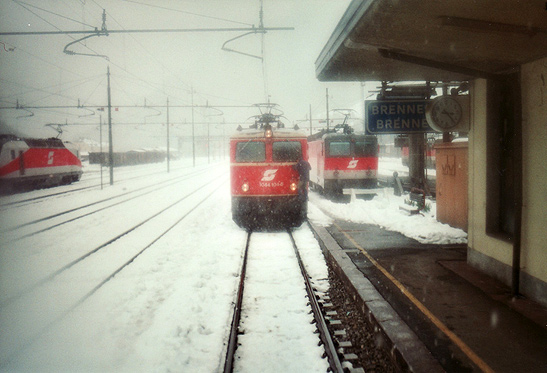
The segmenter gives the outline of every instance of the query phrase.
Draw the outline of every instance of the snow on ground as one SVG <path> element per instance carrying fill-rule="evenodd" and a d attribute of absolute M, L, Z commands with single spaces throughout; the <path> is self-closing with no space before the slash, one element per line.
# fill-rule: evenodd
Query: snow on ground
<path fill-rule="evenodd" d="M 190 213 L 186 219 L 148 249 L 88 299 L 52 325 L 48 323 L 77 295 L 96 285 L 102 275 L 97 275 L 123 252 L 133 248 L 118 246 L 117 253 L 99 252 L 79 264 L 80 270 L 57 276 L 53 282 L 39 288 L 44 293 L 19 300 L 0 309 L 0 329 L 7 333 L 0 333 L 0 370 L 54 372 L 60 371 L 125 372 L 173 371 L 204 372 L 218 371 L 223 365 L 225 343 L 228 335 L 246 233 L 234 224 L 232 218 L 228 182 L 204 206 Z M 26 248 L 22 241 L 12 242 L 0 238 L 0 260 L 4 268 L 15 267 L 42 274 L 28 277 L 35 281 L 47 273 L 38 261 L 25 264 L 24 256 L 32 257 L 35 250 L 48 253 L 47 268 L 54 269 L 65 265 L 67 253 L 98 240 L 103 243 L 123 220 L 134 220 L 136 216 L 151 214 L 150 206 L 164 204 L 165 197 L 178 198 L 177 190 L 147 195 L 146 206 L 139 200 L 93 215 L 87 223 L 79 226 L 61 226 L 58 233 L 69 231 L 73 234 L 60 234 L 57 240 L 27 239 L 33 246 Z M 295 232 L 296 239 L 302 247 L 304 259 L 318 289 L 325 292 L 328 288 L 326 267 L 318 244 L 309 230 L 303 227 Z M 63 201 L 83 205 L 105 196 L 138 188 L 165 177 L 161 173 L 153 179 L 134 179 L 127 183 L 121 177 L 115 178 L 115 185 L 78 192 L 77 197 L 63 197 Z M 31 205 L 36 217 L 59 212 L 59 196 L 39 201 L 39 213 L 35 204 Z M 195 187 L 229 169 L 225 162 L 196 177 L 189 183 Z M 21 223 L 33 219 L 27 207 L 22 209 L 6 209 L 2 219 L 14 219 Z M 1 278 L 0 287 L 10 294 L 21 288 L 19 282 L 5 276 Z M 314 367 L 310 371 L 324 371 L 325 362 L 313 348 L 315 341 L 309 351 Z M 301 359 L 301 352 L 289 349 L 280 364 Z M 131 246 L 143 246 L 153 238 L 145 235 L 131 239 Z M 39 336 L 36 340 L 27 345 L 16 335 Z M 301 299 L 289 301 L 284 307 L 300 307 Z M 23 197 L 19 195 L 0 199 L 0 204 Z M 86 229 L 91 222 L 104 230 Z M 25 196 L 43 195 L 46 191 L 34 191 Z M 26 305 L 20 312 L 12 311 L 19 304 Z M 253 352 L 264 350 L 258 345 L 250 347 Z M 280 340 L 289 339 L 290 335 L 279 335 Z M 190 188 L 181 184 L 179 193 Z M 290 285 L 280 282 L 286 292 Z M 271 240 L 274 249 L 281 243 Z M 290 325 L 288 329 L 295 330 L 299 325 Z M 139 167 L 134 167 L 135 176 L 139 174 Z M 37 299 L 47 299 L 46 302 L 32 302 Z M 9 273 L 16 273 L 18 268 L 11 268 Z M 129 169 L 123 168 L 129 178 Z M 158 169 L 164 169 L 164 165 L 157 165 Z M 311 337 L 317 339 L 312 329 Z M 255 291 L 263 291 L 260 285 Z"/>
<path fill-rule="evenodd" d="M 245 233 L 231 221 L 228 188 L 222 188 L 207 204 L 153 245 L 90 298 L 71 312 L 60 322 L 47 329 L 41 337 L 23 351 L 7 367 L 10 371 L 184 371 L 209 372 L 217 370 L 225 336 L 231 316 L 231 304 L 237 281 L 241 255 L 245 242 Z M 78 276 L 62 280 L 72 282 L 74 291 L 86 287 L 88 282 L 94 281 L 91 267 Z M 81 244 L 90 239 L 84 230 L 73 236 L 73 244 Z M 82 193 L 81 202 L 100 191 Z M 24 327 L 20 320 L 1 320 L 6 323 L 15 322 Z M 150 242 L 150 237 L 142 237 L 142 242 Z M 50 292 L 51 297 L 63 295 Z M 101 217 L 108 220 L 108 212 Z M 154 200 L 147 200 L 150 205 L 154 204 Z M 102 259 L 107 264 L 109 256 Z M 220 172 L 216 167 L 211 173 Z"/>
<path fill-rule="evenodd" d="M 50 290 L 48 303 L 35 303 L 32 310 L 0 317 L 0 330 L 7 330 L 24 335 L 41 335 L 38 339 L 13 353 L 13 341 L 7 333 L 0 332 L 0 371 L 123 371 L 164 371 L 213 372 L 223 365 L 224 342 L 227 338 L 246 234 L 231 221 L 229 182 L 202 207 L 190 213 L 186 219 L 153 245 L 88 299 L 70 312 L 60 321 L 44 329 L 28 330 L 35 323 L 25 319 L 32 315 L 45 314 L 65 301 L 63 293 Z M 349 203 L 334 203 L 310 192 L 309 218 L 317 224 L 328 225 L 333 221 L 322 209 L 335 217 L 361 223 L 377 224 L 427 243 L 466 243 L 466 234 L 462 231 L 437 222 L 434 217 L 435 205 L 431 202 L 432 213 L 410 217 L 398 209 L 403 200 L 387 191 L 371 201 L 353 200 Z M 148 178 L 123 182 L 124 178 L 154 169 L 159 172 L 154 178 L 165 180 L 165 164 L 116 169 L 115 185 L 77 192 L 77 203 L 82 205 L 118 191 L 141 187 L 155 181 Z M 97 230 L 80 229 L 60 235 L 58 240 L 32 240 L 35 250 L 48 252 L 47 266 L 60 268 L 66 261 L 66 248 L 85 246 L 86 242 L 96 240 Z M 321 291 L 328 290 L 327 271 L 319 246 L 308 229 L 303 227 L 295 231 L 295 238 L 302 250 L 301 254 L 314 280 L 314 286 Z M 14 220 L 20 223 L 30 220 L 34 212 L 41 217 L 59 211 L 59 201 L 74 201 L 72 197 L 51 197 L 22 209 L 9 208 L 2 211 L 2 221 Z M 92 217 L 93 224 L 103 224 L 102 235 L 109 236 L 109 231 L 124 219 L 123 211 L 131 211 L 131 215 L 148 210 L 150 206 L 165 200 L 166 193 L 147 196 L 146 209 L 138 199 L 133 206 L 124 206 L 122 213 L 107 210 Z M 57 279 L 58 283 L 74 293 L 97 283 L 92 267 Z M 11 249 L 24 250 L 32 248 L 0 241 L 0 262 L 3 268 L 18 266 L 23 271 L 31 271 L 22 256 L 7 255 Z M 197 175 L 191 184 L 197 186 L 207 179 L 229 171 L 227 161 L 208 168 L 202 159 L 200 166 L 206 174 Z M 50 190 L 30 192 L 23 195 L 0 198 L 0 204 L 19 199 L 46 194 Z M 173 164 L 172 176 L 196 170 L 183 161 Z M 10 278 L 0 277 L 0 288 L 9 294 L 17 276 Z M 97 177 L 97 170 L 87 164 L 82 184 L 86 183 L 86 178 Z M 101 267 L 113 259 L 106 254 L 93 264 Z M 285 359 L 299 359 L 289 351 Z M 150 237 L 142 237 L 142 243 L 150 242 Z M 167 195 L 174 198 L 176 190 Z M 69 228 L 61 226 L 59 233 Z M 70 187 L 79 188 L 79 182 Z M 131 242 L 139 243 L 138 237 Z"/>
<path fill-rule="evenodd" d="M 399 207 L 405 204 L 405 200 L 408 196 L 395 196 L 392 188 L 385 188 L 382 192 L 369 201 L 352 197 L 350 203 L 340 203 L 329 201 L 316 193 L 310 192 L 310 204 L 308 218 L 318 225 L 329 226 L 332 222 L 332 217 L 358 223 L 377 225 L 391 231 L 399 232 L 424 244 L 460 244 L 467 243 L 467 232 L 436 221 L 436 202 L 431 200 L 426 200 L 427 211 L 422 211 L 421 214 L 409 216 L 407 212 L 403 211 Z M 408 168 L 402 164 L 401 159 L 391 158 L 379 158 L 379 175 L 392 176 L 394 170 L 401 176 L 408 176 Z M 428 170 L 429 175 L 435 175 L 435 170 Z M 330 218 L 325 211 L 329 212 Z"/>
<path fill-rule="evenodd" d="M 370 201 L 353 198 L 350 203 L 344 203 L 332 202 L 313 192 L 310 193 L 310 201 L 312 205 L 308 212 L 309 219 L 320 225 L 328 226 L 331 222 L 328 217 L 323 211 L 327 211 L 332 217 L 357 223 L 377 225 L 391 231 L 399 232 L 424 244 L 454 244 L 467 243 L 467 235 L 463 230 L 438 222 L 435 217 L 436 206 L 434 201 L 426 200 L 426 206 L 429 205 L 429 211 L 411 216 L 399 208 L 409 196 L 394 196 L 392 188 L 385 188 L 382 194 L 376 196 Z"/>
<path fill-rule="evenodd" d="M 309 308 L 304 284 L 294 250 L 288 234 L 283 233 L 254 233 L 251 237 L 243 302 L 241 325 L 243 333 L 238 337 L 238 345 L 234 365 L 234 372 L 327 372 L 328 362 L 321 357 L 325 350 L 319 345 L 319 337 L 314 332 L 316 328 Z M 311 233 L 307 227 L 301 227 L 301 231 Z M 326 267 L 323 260 L 322 266 Z M 316 243 L 315 248 L 319 251 Z"/>

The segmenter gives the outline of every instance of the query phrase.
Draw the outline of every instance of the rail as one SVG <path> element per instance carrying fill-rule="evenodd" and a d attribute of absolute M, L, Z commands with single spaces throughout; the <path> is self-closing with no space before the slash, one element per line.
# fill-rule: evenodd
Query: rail
<path fill-rule="evenodd" d="M 223 373 L 231 373 L 233 370 L 233 364 L 235 352 L 237 348 L 237 338 L 239 327 L 243 297 L 244 281 L 246 274 L 248 251 L 250 242 L 251 232 L 248 232 L 242 267 L 240 275 L 240 279 L 237 294 L 237 299 L 234 307 L 234 311 L 228 343 L 227 351 Z"/>
<path fill-rule="evenodd" d="M 344 372 L 342 365 L 338 356 L 336 347 L 332 339 L 326 322 L 318 302 L 310 280 L 301 257 L 298 251 L 298 247 L 290 230 L 287 231 L 290 237 L 302 275 L 304 279 L 306 291 L 320 337 L 322 343 L 329 363 L 330 371 L 340 373 Z M 240 323 L 247 264 L 248 254 L 252 232 L 248 232 L 242 267 L 240 274 L 239 284 L 233 313 L 231 326 L 226 353 L 223 372 L 228 373 L 233 372 L 234 358 L 238 344 L 239 325 Z"/>
<path fill-rule="evenodd" d="M 289 231 L 289 233 L 298 262 L 306 285 L 306 289 L 316 324 L 328 358 L 331 371 L 336 372 L 343 372 L 343 369 L 336 348 L 332 339 L 325 320 L 311 284 L 309 275 L 308 275 L 300 255 L 292 233 Z"/>

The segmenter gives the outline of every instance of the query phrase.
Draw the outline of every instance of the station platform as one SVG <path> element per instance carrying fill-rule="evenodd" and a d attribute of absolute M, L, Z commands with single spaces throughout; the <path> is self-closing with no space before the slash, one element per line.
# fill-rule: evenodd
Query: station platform
<path fill-rule="evenodd" d="M 547 308 L 523 297 L 512 299 L 509 287 L 476 270 L 466 263 L 466 245 L 425 245 L 395 232 L 388 231 L 377 226 L 337 221 L 327 227 L 310 224 L 321 244 L 326 257 L 366 316 L 378 329 L 387 344 L 396 363 L 402 371 L 429 372 L 547 372 Z"/>

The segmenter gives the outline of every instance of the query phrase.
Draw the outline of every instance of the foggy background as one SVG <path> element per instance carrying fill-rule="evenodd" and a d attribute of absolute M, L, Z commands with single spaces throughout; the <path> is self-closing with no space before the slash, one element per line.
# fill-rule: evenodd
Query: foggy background
<path fill-rule="evenodd" d="M 310 104 L 313 119 L 325 118 L 326 103 L 325 90 L 329 88 L 329 109 L 350 108 L 361 111 L 355 116 L 362 116 L 364 89 L 360 83 L 321 83 L 315 77 L 315 61 L 348 5 L 350 0 L 263 0 L 264 27 L 295 27 L 289 31 L 267 31 L 262 45 L 262 34 L 251 34 L 230 42 L 226 47 L 257 56 L 264 56 L 264 60 L 220 49 L 224 43 L 245 33 L 240 31 L 165 33 L 116 33 L 105 36 L 94 36 L 66 48 L 72 51 L 88 55 L 70 55 L 62 52 L 66 45 L 85 36 L 81 34 L 67 35 L 0 35 L 0 132 L 32 137 L 55 137 L 57 125 L 62 124 L 62 139 L 93 147 L 99 143 L 99 121 L 107 122 L 107 66 L 110 69 L 114 151 L 124 151 L 141 147 L 166 147 L 166 108 L 154 108 L 142 106 L 165 106 L 169 99 L 170 147 L 183 153 L 191 146 L 192 108 L 175 108 L 178 105 L 243 106 L 269 101 L 279 104 L 289 125 L 297 124 L 309 130 L 309 122 L 301 122 L 309 118 Z M 231 28 L 259 27 L 260 0 L 188 0 L 172 1 L 128 0 L 1 0 L 0 5 L 0 32 L 100 30 L 103 25 L 102 12 L 106 11 L 106 30 L 124 30 Z M 220 107 L 216 108 L 194 108 L 195 138 L 205 138 L 209 126 L 209 136 L 220 145 L 222 139 L 251 116 L 259 113 L 255 108 Z M 30 106 L 74 106 L 70 108 L 23 109 Z M 108 137 L 103 126 L 103 145 Z"/>

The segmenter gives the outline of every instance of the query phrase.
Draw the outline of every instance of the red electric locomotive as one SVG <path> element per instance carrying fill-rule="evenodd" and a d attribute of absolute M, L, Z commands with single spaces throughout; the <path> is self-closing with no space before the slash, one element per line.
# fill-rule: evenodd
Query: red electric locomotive
<path fill-rule="evenodd" d="M 244 130 L 240 127 L 230 140 L 232 219 L 241 227 L 248 229 L 290 227 L 300 226 L 307 216 L 307 174 L 301 178 L 296 166 L 298 162 L 307 159 L 307 141 L 305 133 L 296 129 L 286 129 L 278 116 L 268 112 L 257 116 L 254 125 L 249 129 Z"/>
<path fill-rule="evenodd" d="M 82 172 L 82 166 L 78 156 L 77 149 L 57 138 L 41 139 L 20 138 L 12 135 L 0 135 L 0 188 L 5 191 L 21 188 L 37 188 L 71 183 L 80 179 Z"/>
<path fill-rule="evenodd" d="M 378 158 L 378 145 L 376 136 L 360 134 L 354 134 L 351 127 L 344 124 L 338 126 L 331 132 L 323 131 L 308 138 L 309 150 L 309 160 L 311 165 L 310 180 L 310 186 L 332 196 L 352 193 L 359 194 L 373 194 L 377 186 Z"/>

